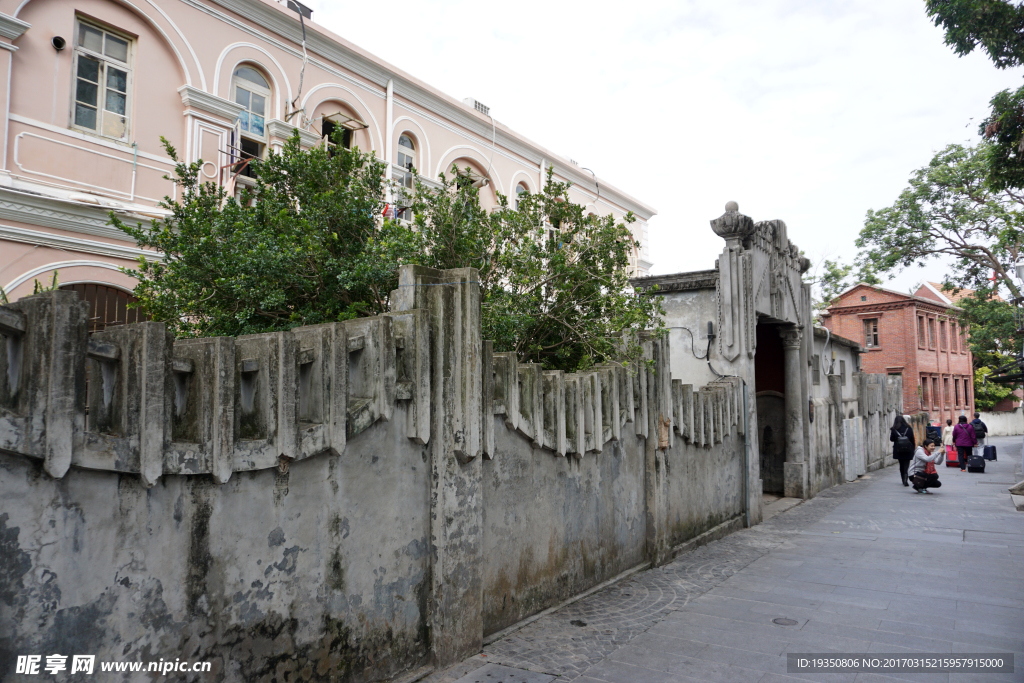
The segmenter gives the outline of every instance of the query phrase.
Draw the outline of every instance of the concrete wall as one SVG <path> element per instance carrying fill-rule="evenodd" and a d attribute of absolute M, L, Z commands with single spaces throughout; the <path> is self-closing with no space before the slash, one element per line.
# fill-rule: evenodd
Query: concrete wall
<path fill-rule="evenodd" d="M 630 366 L 602 366 L 583 373 L 548 372 L 495 352 L 480 337 L 478 278 L 472 270 L 438 271 L 405 267 L 392 313 L 378 317 L 238 338 L 172 340 L 159 323 L 143 323 L 86 335 L 86 311 L 73 292 L 47 292 L 0 309 L 0 490 L 0 671 L 7 676 L 16 654 L 87 653 L 109 660 L 147 661 L 175 655 L 214 663 L 212 680 L 373 681 L 429 664 L 444 665 L 479 651 L 483 637 L 642 563 L 663 564 L 683 544 L 739 528 L 760 509 L 748 510 L 750 457 L 743 435 L 743 387 L 737 377 L 699 385 L 671 379 L 669 340 L 643 335 L 644 358 Z"/>
<path fill-rule="evenodd" d="M 1024 411 L 1018 407 L 1011 411 L 1003 412 L 981 412 L 981 420 L 985 423 L 988 428 L 988 434 L 992 436 L 1011 436 L 1024 434 Z"/>

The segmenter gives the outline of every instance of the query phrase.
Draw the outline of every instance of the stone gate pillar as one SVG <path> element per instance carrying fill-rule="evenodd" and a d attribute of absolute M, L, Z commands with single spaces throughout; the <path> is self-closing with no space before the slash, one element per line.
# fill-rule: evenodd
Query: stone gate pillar
<path fill-rule="evenodd" d="M 483 631 L 482 556 L 482 482 L 481 458 L 483 446 L 483 344 L 481 336 L 479 276 L 475 269 L 436 270 L 418 266 L 403 266 L 399 272 L 399 289 L 393 296 L 393 310 L 423 309 L 429 312 L 430 328 L 431 399 L 429 444 L 431 475 L 430 509 L 431 561 L 431 597 L 429 618 L 432 656 L 435 666 L 444 667 L 478 653 L 482 648 Z"/>
<path fill-rule="evenodd" d="M 793 326 L 780 330 L 784 351 L 785 400 L 786 428 L 786 461 L 784 465 L 784 495 L 788 497 L 805 498 L 807 491 L 807 478 L 806 457 L 804 445 L 804 405 L 802 387 L 801 359 L 802 331 L 799 327 Z"/>

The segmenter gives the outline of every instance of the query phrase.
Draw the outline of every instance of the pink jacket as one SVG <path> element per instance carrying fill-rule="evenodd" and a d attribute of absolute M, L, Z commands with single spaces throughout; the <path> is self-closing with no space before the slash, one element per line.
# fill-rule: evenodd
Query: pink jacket
<path fill-rule="evenodd" d="M 977 439 L 973 428 L 969 423 L 963 424 L 959 423 L 954 427 L 953 434 L 953 438 L 954 444 L 958 447 L 974 447 L 977 443 Z"/>

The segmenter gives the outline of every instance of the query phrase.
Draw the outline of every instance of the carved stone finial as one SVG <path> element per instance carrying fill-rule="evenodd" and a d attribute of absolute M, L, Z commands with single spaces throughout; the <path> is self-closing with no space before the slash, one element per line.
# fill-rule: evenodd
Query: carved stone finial
<path fill-rule="evenodd" d="M 743 240 L 752 235 L 755 229 L 753 219 L 738 212 L 738 204 L 730 200 L 726 205 L 726 213 L 720 217 L 710 221 L 712 228 L 716 234 L 726 240 L 728 246 L 739 246 Z"/>

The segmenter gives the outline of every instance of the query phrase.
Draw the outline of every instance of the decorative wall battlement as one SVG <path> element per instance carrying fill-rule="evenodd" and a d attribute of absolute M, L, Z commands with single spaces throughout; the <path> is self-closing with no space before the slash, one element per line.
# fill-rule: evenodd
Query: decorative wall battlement
<path fill-rule="evenodd" d="M 434 375 L 429 309 L 416 307 L 375 317 L 232 338 L 173 339 L 161 322 L 138 323 L 87 334 L 88 308 L 73 292 L 56 291 L 29 297 L 0 308 L 0 332 L 7 340 L 0 354 L 0 449 L 43 460 L 45 471 L 59 479 L 73 466 L 141 475 L 144 485 L 152 486 L 164 475 L 211 474 L 218 484 L 229 481 L 233 473 L 274 468 L 286 471 L 290 463 L 326 452 L 344 453 L 350 441 L 379 421 L 392 421 L 396 404 L 405 404 L 405 437 L 423 445 L 430 441 Z M 556 456 L 585 456 L 627 436 L 648 437 L 652 395 L 663 408 L 657 415 L 659 449 L 673 447 L 675 437 L 710 449 L 740 423 L 741 380 L 729 377 L 700 388 L 670 378 L 668 339 L 646 335 L 642 340 L 643 358 L 629 366 L 605 364 L 584 372 L 543 371 L 539 364 L 518 363 L 513 353 L 491 353 L 489 342 L 482 344 L 480 368 L 458 368 L 481 373 L 458 394 L 468 400 L 453 414 L 466 424 L 454 432 L 465 441 L 456 451 L 460 461 L 494 457 L 493 420 L 480 419 L 488 414 L 503 415 L 505 426 Z M 416 281 L 402 284 L 412 287 L 436 284 Z"/>

